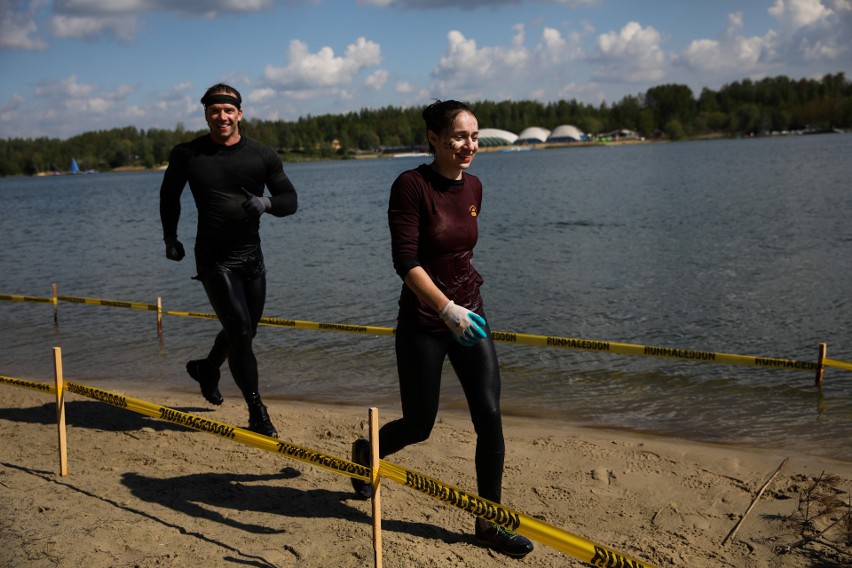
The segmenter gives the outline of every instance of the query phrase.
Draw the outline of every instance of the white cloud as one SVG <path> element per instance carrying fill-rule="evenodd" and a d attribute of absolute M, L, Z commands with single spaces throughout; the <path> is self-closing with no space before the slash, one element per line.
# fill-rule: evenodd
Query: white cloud
<path fill-rule="evenodd" d="M 433 81 L 432 87 L 433 95 L 468 100 L 484 99 L 497 100 L 528 98 L 543 100 L 550 99 L 557 88 L 555 83 L 577 74 L 575 63 L 585 57 L 580 41 L 589 31 L 586 26 L 581 32 L 569 32 L 566 36 L 558 29 L 548 26 L 542 27 L 540 36 L 534 42 L 528 42 L 524 24 L 515 24 L 508 45 L 478 46 L 477 41 L 466 37 L 459 31 L 449 31 L 447 49 L 432 73 Z"/>
<path fill-rule="evenodd" d="M 246 98 L 246 100 L 252 103 L 261 103 L 269 100 L 275 97 L 276 91 L 271 88 L 265 87 L 263 88 L 255 89 L 249 93 L 249 94 Z"/>
<path fill-rule="evenodd" d="M 386 83 L 389 77 L 389 71 L 381 69 L 383 70 L 378 70 L 368 76 L 365 80 L 365 84 L 369 87 L 377 91 L 382 89 Z"/>
<path fill-rule="evenodd" d="M 163 12 L 190 18 L 213 19 L 226 14 L 252 13 L 274 8 L 277 0 L 182 0 L 178 2 L 171 0 L 54 0 L 51 21 L 52 31 L 57 37 L 75 39 L 94 39 L 104 35 L 125 43 L 131 43 L 135 38 L 142 15 Z"/>
<path fill-rule="evenodd" d="M 35 0 L 23 7 L 24 2 L 9 0 L 0 0 L 0 50 L 43 50 L 47 48 L 46 42 L 34 36 L 38 33 L 38 27 L 34 18 L 35 13 L 41 6 L 41 0 Z"/>
<path fill-rule="evenodd" d="M 80 83 L 75 75 L 71 75 L 70 77 L 64 80 L 56 81 L 46 81 L 40 84 L 35 90 L 34 94 L 38 97 L 58 97 L 77 99 L 89 96 L 94 91 L 95 86 L 91 84 Z"/>
<path fill-rule="evenodd" d="M 49 108 L 71 113 L 79 113 L 95 124 L 99 124 L 107 120 L 113 120 L 116 114 L 123 116 L 126 112 L 124 104 L 128 96 L 136 91 L 136 87 L 131 85 L 120 85 L 111 91 L 99 91 L 96 85 L 79 82 L 77 76 L 73 75 L 66 79 L 56 82 L 52 81 L 43 83 L 36 88 L 35 96 L 47 99 Z"/>
<path fill-rule="evenodd" d="M 508 47 L 488 47 L 478 48 L 475 40 L 466 38 L 461 32 L 454 30 L 448 33 L 448 49 L 432 73 L 435 83 L 435 87 L 441 96 L 453 96 L 457 98 L 482 98 L 486 95 L 494 95 L 493 88 L 508 87 L 522 76 L 530 55 L 522 43 L 524 33 L 523 26 L 516 26 L 512 44 Z"/>
<path fill-rule="evenodd" d="M 786 61 L 801 62 L 835 62 L 852 56 L 850 49 L 852 42 L 852 2 L 848 0 L 775 0 L 774 6 L 767 11 L 781 24 L 782 44 L 778 52 Z"/>
<path fill-rule="evenodd" d="M 413 85 L 410 83 L 405 81 L 401 81 L 396 84 L 394 88 L 395 92 L 402 94 L 410 94 L 415 90 Z"/>
<path fill-rule="evenodd" d="M 22 116 L 26 116 L 26 105 L 27 99 L 20 95 L 14 94 L 7 103 L 0 107 L 0 124 L 5 132 L 10 132 L 15 130 L 15 126 L 20 122 Z"/>
<path fill-rule="evenodd" d="M 717 73 L 724 72 L 747 74 L 762 71 L 774 57 L 777 41 L 777 33 L 771 30 L 763 36 L 746 37 L 741 34 L 744 23 L 742 13 L 738 12 L 728 15 L 728 26 L 720 40 L 702 39 L 693 40 L 680 57 L 680 61 L 696 71 Z"/>
<path fill-rule="evenodd" d="M 741 12 L 728 15 L 728 26 L 718 39 L 694 39 L 680 56 L 678 61 L 695 71 L 715 75 L 719 82 L 739 79 L 744 75 L 753 76 L 766 76 L 785 68 L 792 69 L 812 63 L 834 65 L 851 55 L 852 35 L 852 2 L 848 0 L 775 0 L 768 13 L 778 21 L 778 28 L 769 30 L 762 36 L 743 36 L 744 18 Z M 705 82 L 711 77 L 703 74 Z"/>
<path fill-rule="evenodd" d="M 768 10 L 768 13 L 774 17 L 781 23 L 787 27 L 795 30 L 807 26 L 811 25 L 828 18 L 834 13 L 823 5 L 821 0 L 775 0 L 773 7 Z"/>
<path fill-rule="evenodd" d="M 602 0 L 548 0 L 552 3 L 566 5 L 572 7 L 594 6 L 595 5 L 600 4 Z"/>
<path fill-rule="evenodd" d="M 82 17 L 57 15 L 51 18 L 51 31 L 57 38 L 76 39 L 92 39 L 105 35 L 125 43 L 131 43 L 136 38 L 137 22 L 136 18 L 130 17 Z"/>
<path fill-rule="evenodd" d="M 545 27 L 542 33 L 542 40 L 537 50 L 537 54 L 542 61 L 551 65 L 556 64 L 561 60 L 566 53 L 567 42 L 559 31 L 553 28 Z"/>
<path fill-rule="evenodd" d="M 147 110 L 128 103 L 128 98 L 138 90 L 136 85 L 121 84 L 110 89 L 105 89 L 95 84 L 81 81 L 74 74 L 64 79 L 43 81 L 33 91 L 31 96 L 25 97 L 15 95 L 0 111 L 0 127 L 10 137 L 26 137 L 37 136 L 66 137 L 80 132 L 134 125 L 155 115 L 155 102 Z"/>
<path fill-rule="evenodd" d="M 335 56 L 333 49 L 327 46 L 314 53 L 309 52 L 307 44 L 295 39 L 290 42 L 286 65 L 282 67 L 267 65 L 264 71 L 264 78 L 270 86 L 282 88 L 289 91 L 307 91 L 315 89 L 333 89 L 351 83 L 357 73 L 364 69 L 381 63 L 380 45 L 361 37 L 348 46 L 344 56 Z"/>
<path fill-rule="evenodd" d="M 638 22 L 630 21 L 619 32 L 611 31 L 598 37 L 596 50 L 589 59 L 599 65 L 593 74 L 596 79 L 612 81 L 640 82 L 659 81 L 666 75 L 669 59 L 661 47 L 662 35 L 652 26 L 642 27 Z"/>
<path fill-rule="evenodd" d="M 157 12 L 168 12 L 182 15 L 207 18 L 216 17 L 223 13 L 238 13 L 262 11 L 273 8 L 276 4 L 276 0 L 182 0 L 178 2 L 171 0 L 54 0 L 54 8 L 57 13 L 82 16 L 110 16 L 118 14 L 139 14 Z"/>

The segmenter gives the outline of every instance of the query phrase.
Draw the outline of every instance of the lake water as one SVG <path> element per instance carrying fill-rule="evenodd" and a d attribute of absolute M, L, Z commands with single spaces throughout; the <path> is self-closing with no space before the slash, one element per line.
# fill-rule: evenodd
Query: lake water
<path fill-rule="evenodd" d="M 492 330 L 813 361 L 821 342 L 827 343 L 830 359 L 852 360 L 852 135 L 825 135 L 479 154 L 470 171 L 482 179 L 485 191 L 474 263 L 485 279 L 483 293 Z M 497 343 L 503 378 L 503 407 L 506 414 L 563 419 L 576 424 L 624 428 L 707 441 L 796 449 L 852 460 L 852 372 L 827 368 L 823 389 L 815 389 L 813 373 L 682 361 Z M 160 295 L 165 309 L 211 312 L 190 257 L 178 264 L 164 259 L 158 210 L 159 171 L 0 180 L 4 209 L 0 293 L 50 297 L 52 282 L 63 295 L 154 303 Z M 400 283 L 391 266 L 386 211 L 389 186 L 398 173 L 419 164 L 424 157 L 284 164 L 299 193 L 300 210 L 293 218 L 263 218 L 262 235 L 269 274 L 266 316 L 313 321 L 394 327 Z M 155 390 L 196 392 L 184 369 L 185 361 L 205 355 L 218 326 L 216 321 L 166 316 L 163 337 L 157 337 L 155 315 L 144 311 L 60 303 L 58 327 L 50 305 L 0 302 L 0 375 L 51 382 L 53 346 L 62 346 L 66 378 L 143 398 Z M 264 398 L 379 406 L 388 419 L 399 411 L 392 337 L 261 327 L 256 343 Z M 443 389 L 442 409 L 465 411 L 464 397 L 448 366 Z M 196 214 L 187 188 L 179 233 L 188 251 L 192 249 Z M 233 404 L 237 392 L 225 370 L 222 391 Z"/>

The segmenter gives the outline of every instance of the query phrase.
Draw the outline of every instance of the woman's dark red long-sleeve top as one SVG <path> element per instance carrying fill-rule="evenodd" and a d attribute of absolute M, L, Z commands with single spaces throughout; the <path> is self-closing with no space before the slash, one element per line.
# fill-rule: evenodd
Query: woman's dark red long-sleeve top
<path fill-rule="evenodd" d="M 413 170 L 403 172 L 393 184 L 389 201 L 388 218 L 391 237 L 393 266 L 403 280 L 407 273 L 416 266 L 422 267 L 442 292 L 457 304 L 481 314 L 483 305 L 480 290 L 483 280 L 472 264 L 473 251 L 478 239 L 477 221 L 482 202 L 482 183 L 474 176 L 463 172 L 461 180 L 448 180 L 424 164 Z M 404 283 L 399 301 L 399 323 L 412 323 L 431 331 L 446 331 L 446 327 L 436 312 L 426 305 Z"/>

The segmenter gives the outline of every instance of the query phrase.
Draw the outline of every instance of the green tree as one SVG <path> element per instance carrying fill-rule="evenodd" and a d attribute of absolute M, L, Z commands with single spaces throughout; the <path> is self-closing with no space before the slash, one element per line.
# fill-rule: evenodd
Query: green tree
<path fill-rule="evenodd" d="M 682 124 L 688 124 L 696 113 L 697 105 L 691 90 L 687 85 L 668 84 L 652 88 L 647 90 L 645 96 L 645 107 L 654 111 L 657 126 L 666 125 L 669 121 L 676 120 Z"/>

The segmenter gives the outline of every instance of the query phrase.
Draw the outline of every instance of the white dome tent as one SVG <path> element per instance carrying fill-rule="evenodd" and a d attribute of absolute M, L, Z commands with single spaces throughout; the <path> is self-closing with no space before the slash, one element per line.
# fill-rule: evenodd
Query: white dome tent
<path fill-rule="evenodd" d="M 534 127 L 527 127 L 519 134 L 515 144 L 528 143 L 534 144 L 537 143 L 542 143 L 546 142 L 551 132 L 545 128 L 532 126 Z"/>
<path fill-rule="evenodd" d="M 518 135 L 508 131 L 494 128 L 484 128 L 479 131 L 479 144 L 483 147 L 513 145 L 518 138 Z"/>
<path fill-rule="evenodd" d="M 547 140 L 548 143 L 563 142 L 578 142 L 587 140 L 588 138 L 585 134 L 576 127 L 572 125 L 560 125 L 552 131 Z"/>

